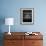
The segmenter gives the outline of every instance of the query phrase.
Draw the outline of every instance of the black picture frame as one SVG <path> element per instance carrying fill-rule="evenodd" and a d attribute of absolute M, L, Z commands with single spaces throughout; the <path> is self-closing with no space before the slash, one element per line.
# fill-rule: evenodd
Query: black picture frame
<path fill-rule="evenodd" d="M 20 11 L 20 23 L 23 24 L 33 24 L 34 22 L 34 8 L 21 8 Z"/>

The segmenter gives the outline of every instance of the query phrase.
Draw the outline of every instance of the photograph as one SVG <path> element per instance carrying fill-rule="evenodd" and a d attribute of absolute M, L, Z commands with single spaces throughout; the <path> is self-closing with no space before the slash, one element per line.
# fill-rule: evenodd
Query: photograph
<path fill-rule="evenodd" d="M 21 22 L 21 24 L 33 24 L 33 18 L 34 12 L 33 14 L 34 11 L 33 10 L 35 9 L 31 8 L 21 8 L 20 11 L 21 15 L 20 13 L 21 20 L 20 18 Z"/>

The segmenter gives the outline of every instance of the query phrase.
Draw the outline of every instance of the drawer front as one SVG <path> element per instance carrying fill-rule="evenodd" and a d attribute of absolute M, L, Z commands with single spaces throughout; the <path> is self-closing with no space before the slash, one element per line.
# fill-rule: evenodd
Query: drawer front
<path fill-rule="evenodd" d="M 25 38 L 24 37 L 23 35 L 16 35 L 14 36 L 10 35 L 12 36 L 8 35 L 3 37 L 5 38 L 3 39 L 9 40 L 7 39 L 15 40 L 13 39 L 17 40 L 21 40 Z"/>
<path fill-rule="evenodd" d="M 15 46 L 16 45 L 16 41 L 12 40 L 5 40 L 4 42 L 4 46 Z"/>
<path fill-rule="evenodd" d="M 24 42 L 24 46 L 43 46 L 43 41 L 41 40 L 25 40 Z"/>
<path fill-rule="evenodd" d="M 4 42 L 4 46 L 23 46 L 23 40 L 5 40 Z"/>
<path fill-rule="evenodd" d="M 36 36 L 38 35 L 29 36 L 31 35 L 26 35 L 25 37 L 25 41 L 27 38 L 27 40 L 31 39 L 29 40 L 33 39 L 38 40 L 36 39 L 42 40 L 43 38 L 44 37 L 40 35 Z"/>
<path fill-rule="evenodd" d="M 43 40 L 35 40 L 33 41 L 32 42 L 32 46 L 43 46 Z"/>

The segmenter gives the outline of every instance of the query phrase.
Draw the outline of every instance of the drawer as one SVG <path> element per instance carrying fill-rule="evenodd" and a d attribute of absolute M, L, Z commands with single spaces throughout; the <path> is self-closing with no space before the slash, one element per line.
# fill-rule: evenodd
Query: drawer
<path fill-rule="evenodd" d="M 43 40 L 35 40 L 33 41 L 32 42 L 32 46 L 43 46 Z"/>
<path fill-rule="evenodd" d="M 28 35 L 25 35 L 25 41 L 26 39 L 29 40 L 34 39 L 32 40 L 36 39 L 34 40 L 40 39 L 38 40 L 43 40 L 43 36 L 39 35 L 38 36 L 36 35 L 32 36 Z"/>
<path fill-rule="evenodd" d="M 4 42 L 4 46 L 23 46 L 23 40 L 5 40 Z"/>
<path fill-rule="evenodd" d="M 12 40 L 5 40 L 4 42 L 4 46 L 15 46 L 16 45 L 16 41 Z"/>
<path fill-rule="evenodd" d="M 43 46 L 43 40 L 25 40 L 24 42 L 24 46 Z"/>
<path fill-rule="evenodd" d="M 14 44 L 15 46 L 16 42 L 15 40 L 5 40 L 4 43 L 10 45 Z"/>
<path fill-rule="evenodd" d="M 24 37 L 23 35 L 17 35 L 13 36 L 12 34 L 12 36 L 8 35 L 3 37 L 5 38 L 4 39 L 8 40 L 6 39 L 15 40 L 13 39 L 17 40 L 21 40 L 25 38 Z"/>

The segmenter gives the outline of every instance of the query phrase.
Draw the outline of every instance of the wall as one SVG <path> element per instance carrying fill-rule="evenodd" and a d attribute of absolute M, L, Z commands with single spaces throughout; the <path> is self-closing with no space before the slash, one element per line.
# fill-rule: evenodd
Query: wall
<path fill-rule="evenodd" d="M 19 0 L 19 1 L 18 0 L 1 0 L 1 15 L 0 15 L 0 18 L 2 18 L 5 17 L 6 18 L 6 17 L 13 17 L 15 20 L 14 26 L 13 25 L 11 29 L 12 31 L 41 31 L 42 32 L 43 30 L 46 31 L 46 28 L 45 28 L 46 26 L 45 25 L 46 25 L 46 21 L 45 20 L 46 20 L 46 7 L 45 6 L 46 5 L 46 1 L 45 0 L 28 0 L 26 1 L 26 0 Z M 22 24 L 20 24 L 20 8 L 34 8 L 34 24 L 33 25 L 22 25 Z M 4 32 L 7 31 L 8 27 L 6 25 L 3 24 L 1 27 L 2 32 Z M 13 29 L 13 28 L 15 28 Z M 18 30 L 18 29 L 20 29 Z M 6 28 L 7 27 L 7 28 Z M 44 29 L 45 29 L 45 30 Z"/>
<path fill-rule="evenodd" d="M 13 17 L 15 20 L 14 26 L 11 26 L 11 32 L 17 32 L 15 31 L 20 32 L 28 32 L 26 31 L 32 32 L 30 31 L 34 32 L 32 31 L 36 32 L 34 31 L 39 31 L 43 33 L 43 35 L 46 36 L 46 0 L 0 0 L 0 5 L 1 3 L 0 7 L 1 5 L 0 10 L 0 17 L 1 21 L 3 18 L 3 22 L 6 17 Z M 20 24 L 20 8 L 34 8 L 34 24 L 32 25 L 24 25 Z M 0 32 L 6 32 L 7 31 L 8 33 L 8 26 L 7 26 L 3 23 L 2 24 L 2 20 L 1 23 L 0 26 L 1 24 L 0 28 Z M 45 45 L 44 43 L 45 46 L 46 42 L 44 40 Z M 46 37 L 45 37 L 43 38 L 46 40 L 45 38 L 46 38 Z"/>

